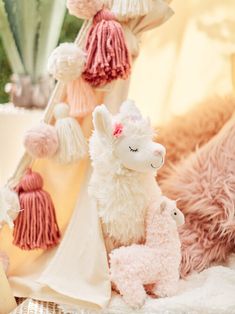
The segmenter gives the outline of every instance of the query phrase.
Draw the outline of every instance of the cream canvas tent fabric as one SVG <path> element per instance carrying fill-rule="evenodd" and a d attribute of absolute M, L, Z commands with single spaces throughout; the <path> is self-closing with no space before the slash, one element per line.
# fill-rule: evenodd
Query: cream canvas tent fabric
<path fill-rule="evenodd" d="M 8 253 L 11 259 L 10 282 L 16 295 L 47 300 L 74 305 L 87 305 L 91 307 L 104 307 L 110 299 L 110 284 L 108 280 L 108 270 L 105 250 L 96 209 L 87 196 L 87 184 L 91 170 L 89 161 L 85 160 L 76 164 L 67 166 L 60 166 L 48 160 L 36 160 L 32 167 L 43 175 L 45 182 L 45 189 L 51 193 L 57 210 L 57 215 L 60 227 L 63 233 L 63 239 L 58 248 L 48 252 L 23 252 L 12 245 L 12 235 L 6 226 L 1 233 L 0 248 Z M 220 7 L 229 12 L 233 6 L 232 1 L 205 1 L 202 5 L 201 1 L 191 0 L 186 3 L 179 0 L 175 0 L 172 6 L 176 14 L 169 22 L 157 29 L 150 30 L 143 37 L 140 54 L 134 68 L 130 88 L 129 96 L 136 100 L 143 112 L 153 117 L 153 122 L 161 122 L 171 114 L 185 111 L 192 104 L 215 90 L 221 93 L 232 90 L 231 75 L 231 47 L 226 47 L 226 51 L 221 48 L 221 40 L 220 36 L 212 38 L 206 32 L 198 29 L 199 17 Z M 112 112 L 116 112 L 122 100 L 127 97 L 129 81 L 117 81 L 110 91 L 97 94 L 100 100 L 107 104 Z M 163 15 L 154 14 L 131 24 L 132 29 L 137 34 L 161 24 L 171 13 L 168 8 Z M 83 123 L 84 130 L 88 135 L 91 130 L 91 120 L 89 116 Z M 138 48 L 137 42 L 130 40 L 133 54 L 137 56 Z"/>

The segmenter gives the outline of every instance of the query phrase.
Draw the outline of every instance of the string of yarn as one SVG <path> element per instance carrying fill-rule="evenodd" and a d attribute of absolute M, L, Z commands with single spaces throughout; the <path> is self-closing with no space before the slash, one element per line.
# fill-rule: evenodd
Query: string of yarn
<path fill-rule="evenodd" d="M 49 193 L 43 190 L 43 180 L 39 173 L 34 172 L 30 169 L 28 169 L 16 189 L 18 192 L 21 210 L 16 219 L 13 235 L 14 238 L 13 243 L 17 246 L 24 250 L 43 249 L 47 249 L 53 247 L 59 243 L 60 237 L 60 233 L 56 218 L 55 209 Z"/>
<path fill-rule="evenodd" d="M 72 81 L 67 84 L 67 96 L 66 100 L 70 107 L 70 111 L 69 113 L 71 117 L 82 118 L 83 118 L 93 111 L 96 105 L 96 101 L 94 93 L 92 87 L 81 77 L 78 78 Z"/>
<path fill-rule="evenodd" d="M 130 57 L 125 40 L 122 27 L 119 22 L 116 21 L 114 14 L 107 9 L 104 8 L 96 14 L 93 20 L 93 25 L 88 33 L 85 48 L 87 56 L 83 77 L 93 86 L 97 87 L 106 85 L 108 83 L 119 78 L 125 79 L 129 76 L 131 68 L 130 61 Z"/>

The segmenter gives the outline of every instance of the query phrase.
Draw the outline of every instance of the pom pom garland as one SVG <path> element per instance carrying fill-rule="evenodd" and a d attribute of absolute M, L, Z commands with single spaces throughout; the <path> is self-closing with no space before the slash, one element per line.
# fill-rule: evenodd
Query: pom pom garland
<path fill-rule="evenodd" d="M 94 93 L 92 87 L 81 77 L 78 78 L 68 83 L 67 88 L 67 103 L 69 104 L 70 108 L 70 116 L 79 118 L 83 118 L 84 117 L 93 111 L 96 105 L 96 101 Z"/>
<path fill-rule="evenodd" d="M 20 211 L 20 206 L 18 197 L 17 193 L 16 193 L 7 187 L 5 187 L 0 190 L 0 229 L 4 224 L 8 224 L 11 229 L 14 225 L 13 222 L 16 218 Z"/>
<path fill-rule="evenodd" d="M 76 119 L 69 117 L 69 107 L 66 103 L 57 104 L 54 110 L 54 115 L 56 119 L 56 123 L 55 125 L 60 143 L 59 148 L 55 157 L 59 162 L 64 163 L 71 163 L 77 161 L 82 158 L 87 154 L 87 142 L 84 136 L 80 126 Z"/>
<path fill-rule="evenodd" d="M 84 65 L 86 61 L 86 57 L 84 52 L 74 43 L 61 43 L 58 47 L 54 49 L 49 57 L 47 67 L 49 73 L 53 75 L 54 78 L 60 81 L 67 82 L 76 78 L 80 76 L 84 69 Z"/>
<path fill-rule="evenodd" d="M 56 152 L 58 148 L 59 144 L 58 140 L 57 133 L 54 127 L 45 123 L 41 123 L 41 124 L 33 128 L 26 132 L 24 140 L 24 145 L 27 151 L 32 157 L 37 158 L 41 158 L 52 157 Z"/>
<path fill-rule="evenodd" d="M 126 1 L 120 0 L 112 0 L 112 5 L 111 10 L 120 21 L 124 21 L 130 19 L 140 17 L 148 14 L 153 8 L 153 0 L 124 0 Z"/>
<path fill-rule="evenodd" d="M 15 221 L 15 226 L 13 235 L 14 237 L 13 243 L 17 246 L 25 250 L 40 249 L 48 249 L 58 244 L 60 237 L 60 233 L 56 218 L 54 206 L 50 194 L 43 190 L 43 180 L 39 173 L 34 172 L 29 168 L 16 189 L 18 191 L 21 209 L 22 209 Z"/>
<path fill-rule="evenodd" d="M 91 19 L 96 13 L 102 9 L 103 5 L 103 1 L 101 0 L 67 0 L 67 7 L 70 14 L 82 19 Z"/>
<path fill-rule="evenodd" d="M 130 72 L 130 56 L 126 44 L 122 27 L 119 22 L 117 22 L 113 13 L 106 9 L 101 9 L 95 16 L 93 20 L 93 25 L 88 33 L 85 48 L 87 54 L 87 58 L 84 73 L 83 71 L 83 76 L 91 85 L 96 87 L 105 85 L 110 82 L 119 78 L 126 79 Z"/>

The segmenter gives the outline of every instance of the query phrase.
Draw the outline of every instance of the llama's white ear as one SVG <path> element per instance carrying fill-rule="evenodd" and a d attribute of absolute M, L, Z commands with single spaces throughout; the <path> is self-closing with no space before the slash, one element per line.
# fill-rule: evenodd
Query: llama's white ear
<path fill-rule="evenodd" d="M 123 102 L 120 108 L 120 113 L 124 116 L 132 116 L 136 118 L 134 119 L 142 119 L 142 117 L 141 113 L 133 100 L 127 100 Z"/>
<path fill-rule="evenodd" d="M 101 106 L 97 106 L 93 112 L 93 119 L 94 129 L 102 136 L 107 136 L 111 135 L 112 131 L 112 117 L 105 105 L 99 105 Z"/>

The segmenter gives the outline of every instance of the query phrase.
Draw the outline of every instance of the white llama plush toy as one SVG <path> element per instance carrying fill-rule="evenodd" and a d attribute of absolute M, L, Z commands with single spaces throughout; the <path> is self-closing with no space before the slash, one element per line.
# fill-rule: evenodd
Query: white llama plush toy
<path fill-rule="evenodd" d="M 153 199 L 160 204 L 161 194 L 160 189 L 155 180 L 156 172 L 164 164 L 165 149 L 163 146 L 153 141 L 153 131 L 151 127 L 149 119 L 144 119 L 139 111 L 132 101 L 128 100 L 122 104 L 119 114 L 113 116 L 104 105 L 99 106 L 94 110 L 93 115 L 94 131 L 90 141 L 90 153 L 92 161 L 93 171 L 90 183 L 89 190 L 90 196 L 95 199 L 99 215 L 101 220 L 107 251 L 122 245 L 129 245 L 135 243 L 139 243 L 145 239 L 145 229 L 144 224 L 147 210 L 149 205 Z"/>
<path fill-rule="evenodd" d="M 165 297 L 175 295 L 179 278 L 179 267 L 181 259 L 181 246 L 177 228 L 180 225 L 184 223 L 184 216 L 181 211 L 177 208 L 175 202 L 163 197 L 163 201 L 160 206 L 160 212 L 157 204 L 153 203 L 148 212 L 146 226 L 146 241 L 145 245 L 138 245 L 134 244 L 130 246 L 116 249 L 110 254 L 110 264 L 111 280 L 119 291 L 127 304 L 134 308 L 138 308 L 142 306 L 146 298 L 146 291 L 143 285 L 154 284 L 151 292 L 158 297 Z"/>

